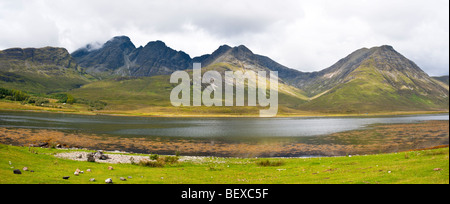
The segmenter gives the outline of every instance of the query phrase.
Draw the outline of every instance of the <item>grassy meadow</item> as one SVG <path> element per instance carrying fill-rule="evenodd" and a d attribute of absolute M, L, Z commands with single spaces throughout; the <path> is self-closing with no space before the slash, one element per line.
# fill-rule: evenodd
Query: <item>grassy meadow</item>
<path fill-rule="evenodd" d="M 316 158 L 223 158 L 207 157 L 159 165 L 155 167 L 133 164 L 107 164 L 68 160 L 57 158 L 53 154 L 69 151 L 55 149 L 20 147 L 0 145 L 0 184 L 104 184 L 107 178 L 111 178 L 115 184 L 449 184 L 449 149 L 447 148 L 364 156 Z M 21 169 L 27 167 L 35 172 L 23 171 L 20 175 L 12 173 L 14 169 Z M 76 169 L 80 169 L 86 173 L 77 176 L 73 175 Z M 131 176 L 127 181 L 120 181 L 120 177 L 127 178 Z M 109 166 L 113 166 L 114 170 L 108 170 Z M 63 176 L 71 176 L 66 181 Z M 88 181 L 92 178 L 96 178 L 94 182 Z M 92 172 L 87 172 L 89 168 Z"/>

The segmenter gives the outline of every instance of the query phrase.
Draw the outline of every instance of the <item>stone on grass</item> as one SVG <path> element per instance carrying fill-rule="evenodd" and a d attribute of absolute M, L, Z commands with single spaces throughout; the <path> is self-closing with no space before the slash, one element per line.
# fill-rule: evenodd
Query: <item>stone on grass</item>
<path fill-rule="evenodd" d="M 114 183 L 113 182 L 111 178 L 109 178 L 105 180 L 105 183 L 110 184 Z"/>

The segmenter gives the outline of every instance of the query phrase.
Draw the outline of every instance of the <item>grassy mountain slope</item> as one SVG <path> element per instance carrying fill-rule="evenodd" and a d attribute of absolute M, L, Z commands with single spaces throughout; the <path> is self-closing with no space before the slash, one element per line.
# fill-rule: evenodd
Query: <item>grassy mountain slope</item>
<path fill-rule="evenodd" d="M 86 74 L 82 70 L 71 56 L 66 49 L 62 48 L 45 47 L 40 49 L 30 48 L 24 49 L 16 48 L 0 51 L 0 87 L 2 87 L 38 93 L 48 93 L 64 91 L 76 88 L 88 83 L 93 78 Z"/>
<path fill-rule="evenodd" d="M 342 80 L 346 82 L 339 84 L 320 97 L 301 106 L 302 109 L 306 109 L 314 111 L 332 113 L 368 113 L 388 111 L 420 111 L 427 110 L 431 111 L 440 110 L 448 110 L 448 90 L 436 83 L 420 70 L 413 69 L 400 71 L 394 67 L 398 65 L 397 63 L 389 63 L 389 59 L 382 59 L 383 55 L 379 54 L 370 57 L 362 62 L 360 66 L 351 72 Z"/>
<path fill-rule="evenodd" d="M 108 107 L 102 112 L 107 113 L 121 113 L 137 115 L 213 115 L 259 115 L 259 110 L 264 109 L 260 107 L 173 107 L 170 101 L 170 92 L 179 84 L 170 84 L 170 75 L 162 75 L 159 76 L 134 78 L 136 77 L 125 77 L 94 82 L 86 85 L 81 88 L 70 91 L 76 97 L 104 101 L 108 103 Z M 279 113 L 290 113 L 297 109 L 298 105 L 306 102 L 306 98 L 302 95 L 300 90 L 284 84 L 280 84 L 279 92 Z M 210 66 L 203 69 L 203 72 L 214 70 L 221 72 L 228 71 L 235 71 L 240 69 L 229 64 L 223 63 L 219 63 Z M 192 71 L 189 71 L 192 79 Z"/>
<path fill-rule="evenodd" d="M 444 84 L 448 86 L 449 84 L 449 76 L 442 76 L 440 77 L 433 77 L 433 79 L 437 80 L 444 83 Z"/>

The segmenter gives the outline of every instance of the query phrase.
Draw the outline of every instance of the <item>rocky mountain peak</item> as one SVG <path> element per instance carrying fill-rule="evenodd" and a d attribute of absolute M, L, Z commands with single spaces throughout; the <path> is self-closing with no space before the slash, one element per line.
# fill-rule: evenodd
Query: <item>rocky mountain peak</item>
<path fill-rule="evenodd" d="M 0 61 L 5 60 L 5 61 L 13 59 L 25 62 L 25 61 L 32 64 L 42 65 L 49 64 L 55 64 L 63 67 L 76 69 L 77 65 L 72 57 L 69 53 L 65 48 L 51 47 L 46 47 L 42 48 L 24 48 L 26 49 L 18 48 L 13 48 L 1 51 L 0 52 Z M 4 67 L 9 67 L 7 66 L 5 65 Z"/>
<path fill-rule="evenodd" d="M 158 40 L 156 41 L 152 41 L 148 43 L 145 47 L 146 48 L 148 48 L 161 49 L 161 48 L 164 49 L 168 48 L 166 44 L 162 41 Z"/>
<path fill-rule="evenodd" d="M 114 42 L 131 42 L 131 39 L 127 36 L 117 36 L 115 37 L 114 37 L 109 41 Z"/>
<path fill-rule="evenodd" d="M 254 54 L 250 49 L 243 45 L 239 45 L 241 46 L 235 47 L 232 49 L 230 54 L 233 56 L 237 59 L 241 61 L 249 60 L 254 58 Z"/>

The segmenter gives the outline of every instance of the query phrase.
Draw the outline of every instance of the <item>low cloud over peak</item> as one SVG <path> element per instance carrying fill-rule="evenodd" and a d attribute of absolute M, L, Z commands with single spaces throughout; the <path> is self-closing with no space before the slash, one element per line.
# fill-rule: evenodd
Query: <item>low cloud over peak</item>
<path fill-rule="evenodd" d="M 284 65 L 304 71 L 320 70 L 331 65 L 345 54 L 362 47 L 370 47 L 389 44 L 414 61 L 429 74 L 436 75 L 448 74 L 449 60 L 449 0 L 399 0 L 395 1 L 383 0 L 371 1 L 349 0 L 323 0 L 315 1 L 297 0 L 275 1 L 271 0 L 251 1 L 232 0 L 228 1 L 210 0 L 169 0 L 165 1 L 147 0 L 116 1 L 98 0 L 94 1 L 82 0 L 73 1 L 65 0 L 17 0 L 17 1 L 0 1 L 0 29 L 2 33 L 0 40 L 0 49 L 15 47 L 39 47 L 50 46 L 65 47 L 72 52 L 92 42 L 106 42 L 113 36 L 125 35 L 130 37 L 136 46 L 146 45 L 149 41 L 162 40 L 175 49 L 184 51 L 194 56 L 199 56 L 205 53 L 211 53 L 221 45 L 226 44 L 231 46 L 246 45 L 256 52 L 270 57 Z"/>

